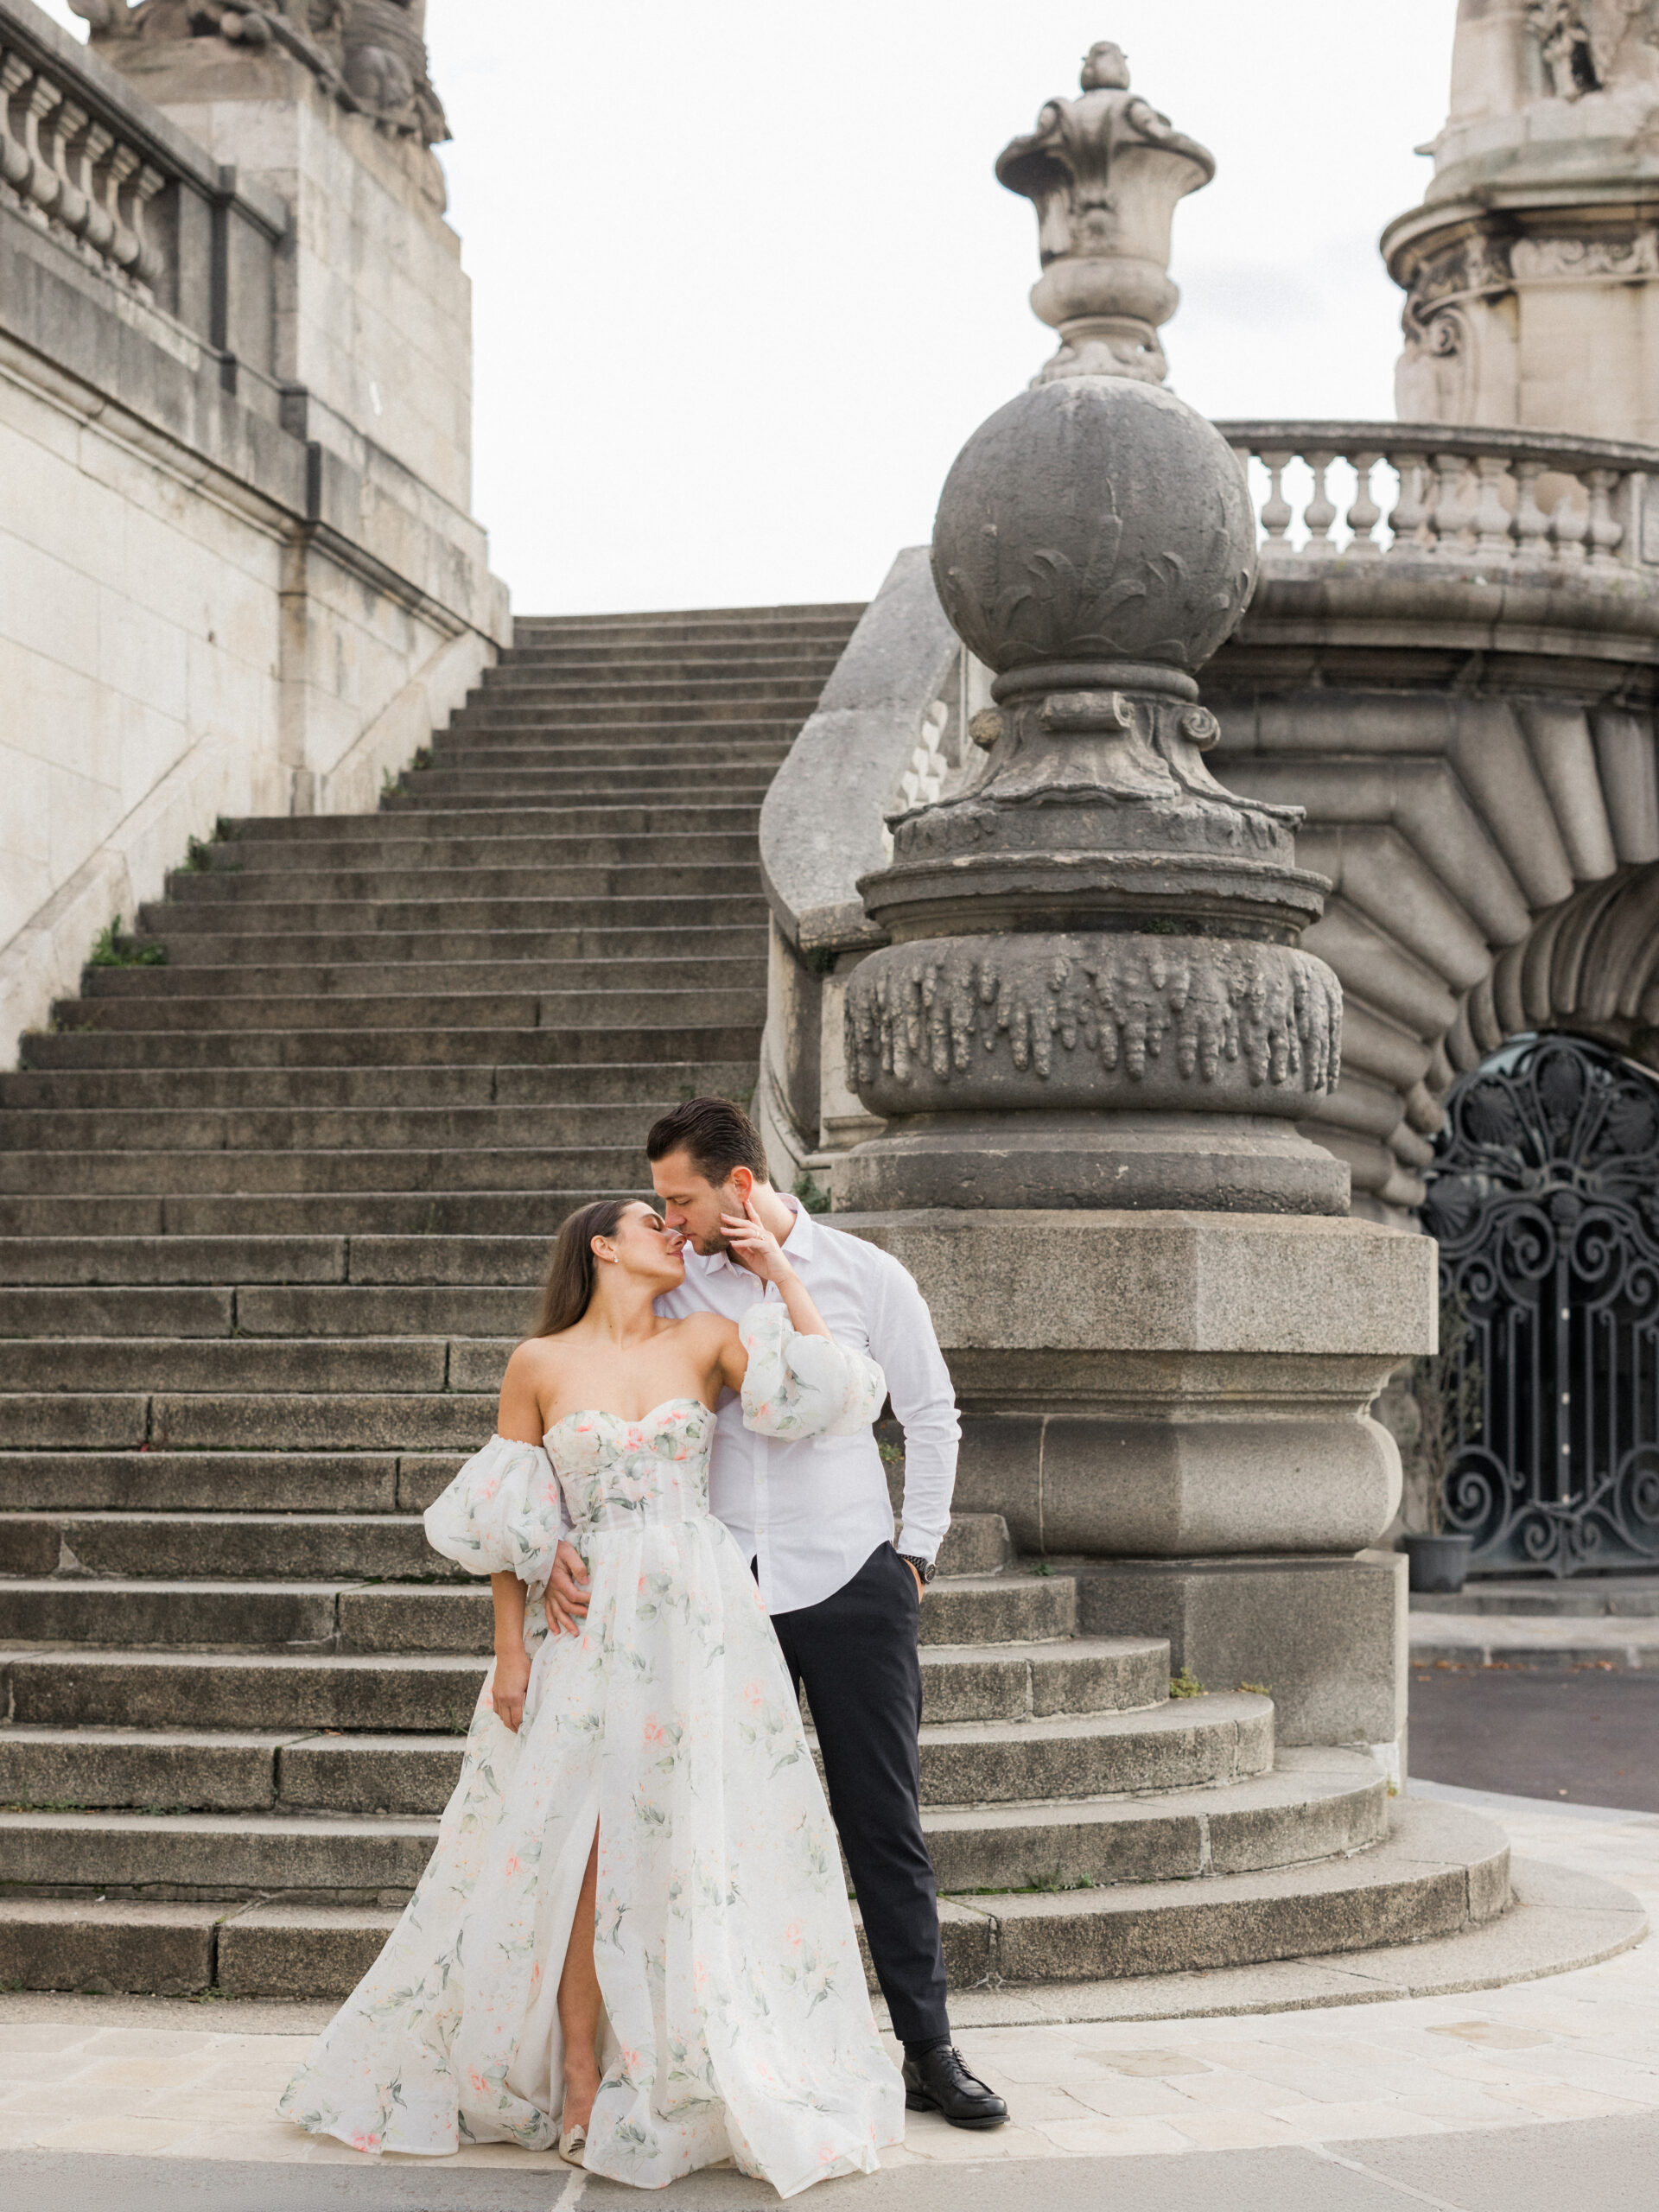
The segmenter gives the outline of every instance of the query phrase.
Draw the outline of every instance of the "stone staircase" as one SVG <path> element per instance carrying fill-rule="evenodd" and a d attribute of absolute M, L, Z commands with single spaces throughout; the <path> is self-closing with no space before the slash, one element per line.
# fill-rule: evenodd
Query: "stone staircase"
<path fill-rule="evenodd" d="M 493 1427 L 495 1389 L 563 1215 L 595 1194 L 639 1189 L 644 1130 L 663 1106 L 707 1090 L 747 1096 L 764 1014 L 766 935 L 755 846 L 760 798 L 845 643 L 858 609 L 837 607 L 519 622 L 515 646 L 375 816 L 233 823 L 139 920 L 166 965 L 94 968 L 0 1095 L 0 1985 L 319 1997 L 343 1993 L 375 1952 L 429 1851 L 491 1641 L 488 1593 L 426 1548 L 418 1515 Z M 1077 1636 L 1076 1579 L 1015 1561 L 998 1516 L 959 1516 L 925 1611 L 924 1796 L 957 1984 L 1120 1976 L 1447 1935 L 1503 1909 L 1508 1863 L 1494 1833 L 1446 1806 L 1390 1807 L 1382 1774 L 1361 1752 L 1275 1751 L 1271 1700 L 1248 1690 L 1172 1699 L 1164 1643 Z"/>

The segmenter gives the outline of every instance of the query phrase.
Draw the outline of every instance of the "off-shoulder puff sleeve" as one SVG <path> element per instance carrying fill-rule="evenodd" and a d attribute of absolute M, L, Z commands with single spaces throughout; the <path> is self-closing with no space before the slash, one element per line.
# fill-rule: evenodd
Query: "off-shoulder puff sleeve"
<path fill-rule="evenodd" d="M 495 1436 L 460 1470 L 454 1481 L 423 1516 L 428 1540 L 436 1551 L 479 1575 L 510 1571 L 529 1585 L 546 1583 L 562 1534 L 561 1495 L 556 1476 L 543 1446 Z"/>
<path fill-rule="evenodd" d="M 854 1434 L 876 1419 L 887 1395 L 883 1369 L 866 1354 L 848 1349 L 828 1338 L 803 1336 L 792 1329 L 783 1305 L 768 1302 L 750 1306 L 739 1323 L 740 1336 L 749 1359 L 741 1399 L 745 1426 L 760 1433 L 782 1438 Z"/>

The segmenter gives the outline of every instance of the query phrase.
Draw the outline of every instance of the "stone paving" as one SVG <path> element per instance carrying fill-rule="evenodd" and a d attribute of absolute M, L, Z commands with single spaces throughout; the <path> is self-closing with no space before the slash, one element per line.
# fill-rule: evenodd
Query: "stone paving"
<path fill-rule="evenodd" d="M 972 2063 L 1009 2097 L 1014 2123 L 992 2138 L 959 2133 L 927 2116 L 912 2116 L 906 2143 L 889 2164 L 1184 2154 L 1360 2141 L 1659 2113 L 1659 1944 L 1649 1942 L 1594 1967 L 1492 1992 L 1248 2017 L 984 2027 L 963 2032 Z M 272 2103 L 327 2008 L 19 1995 L 0 1999 L 0 2151 L 125 2153 L 143 2158 L 360 2165 L 358 2153 L 302 2136 L 272 2117 Z M 1517 1851 L 1624 1885 L 1659 1916 L 1659 1819 L 1429 1787 L 1424 1794 L 1458 1798 L 1502 1819 Z M 563 2174 L 557 2158 L 493 2145 L 465 2151 L 452 2160 L 385 2163 Z"/>

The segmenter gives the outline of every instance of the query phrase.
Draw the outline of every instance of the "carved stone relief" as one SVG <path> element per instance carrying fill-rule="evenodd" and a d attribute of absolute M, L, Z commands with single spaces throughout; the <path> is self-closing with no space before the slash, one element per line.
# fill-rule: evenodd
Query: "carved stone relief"
<path fill-rule="evenodd" d="M 215 37 L 251 54 L 277 46 L 303 63 L 344 106 L 365 114 L 391 136 L 416 138 L 428 146 L 446 141 L 449 135 L 442 107 L 430 80 L 424 38 L 426 0 L 266 0 L 257 7 L 232 4 L 226 0 L 68 0 L 73 11 L 90 23 L 93 49 L 129 41 L 161 41 Z"/>
<path fill-rule="evenodd" d="M 1581 277 L 1645 277 L 1659 275 L 1659 233 L 1648 229 L 1625 239 L 1571 238 L 1530 238 L 1516 240 L 1510 255 L 1516 278 L 1529 281 Z"/>
<path fill-rule="evenodd" d="M 1052 1108 L 1169 1100 L 1190 1107 L 1305 1116 L 1310 1098 L 1333 1088 L 1339 1070 L 1340 988 L 1324 962 L 1288 946 L 1191 937 L 1071 933 L 1065 935 L 982 937 L 890 948 L 872 956 L 855 970 L 847 994 L 847 1052 L 861 1096 L 879 1113 L 1007 1106 L 1014 1093 L 1030 1098 L 1033 1077 Z"/>
<path fill-rule="evenodd" d="M 1659 6 L 1655 0 L 1536 0 L 1528 10 L 1528 24 L 1541 55 L 1551 95 L 1571 102 L 1595 92 L 1617 90 L 1631 84 L 1659 85 Z"/>

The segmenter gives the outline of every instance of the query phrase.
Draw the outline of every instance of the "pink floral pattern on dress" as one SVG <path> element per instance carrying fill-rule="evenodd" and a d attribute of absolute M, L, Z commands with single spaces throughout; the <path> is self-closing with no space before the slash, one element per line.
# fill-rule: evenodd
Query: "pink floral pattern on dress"
<path fill-rule="evenodd" d="M 299 2126 L 368 2151 L 443 2155 L 470 2141 L 551 2148 L 558 2137 L 563 2056 L 555 1994 L 594 1827 L 601 1837 L 595 1957 L 607 2007 L 603 2077 L 585 2152 L 588 2171 L 648 2188 L 728 2158 L 787 2196 L 833 2175 L 875 2170 L 880 2148 L 903 2140 L 903 2086 L 875 2031 L 832 1826 L 779 1650 L 745 1561 L 706 1502 L 715 1416 L 696 1398 L 672 1398 L 637 1422 L 590 1412 L 558 1423 L 541 1448 L 492 1439 L 426 1516 L 434 1546 L 475 1571 L 543 1580 L 557 1539 L 561 1485 L 593 1583 L 587 1626 L 580 1637 L 548 1637 L 538 1605 L 526 1609 L 532 1670 L 523 1726 L 515 1737 L 495 1719 L 486 1679 L 433 1856 L 397 1931 L 285 2092 L 278 2109 Z M 744 1418 L 766 1433 L 815 1434 L 885 1390 L 874 1362 L 777 1327 L 770 1306 L 755 1333 Z"/>

